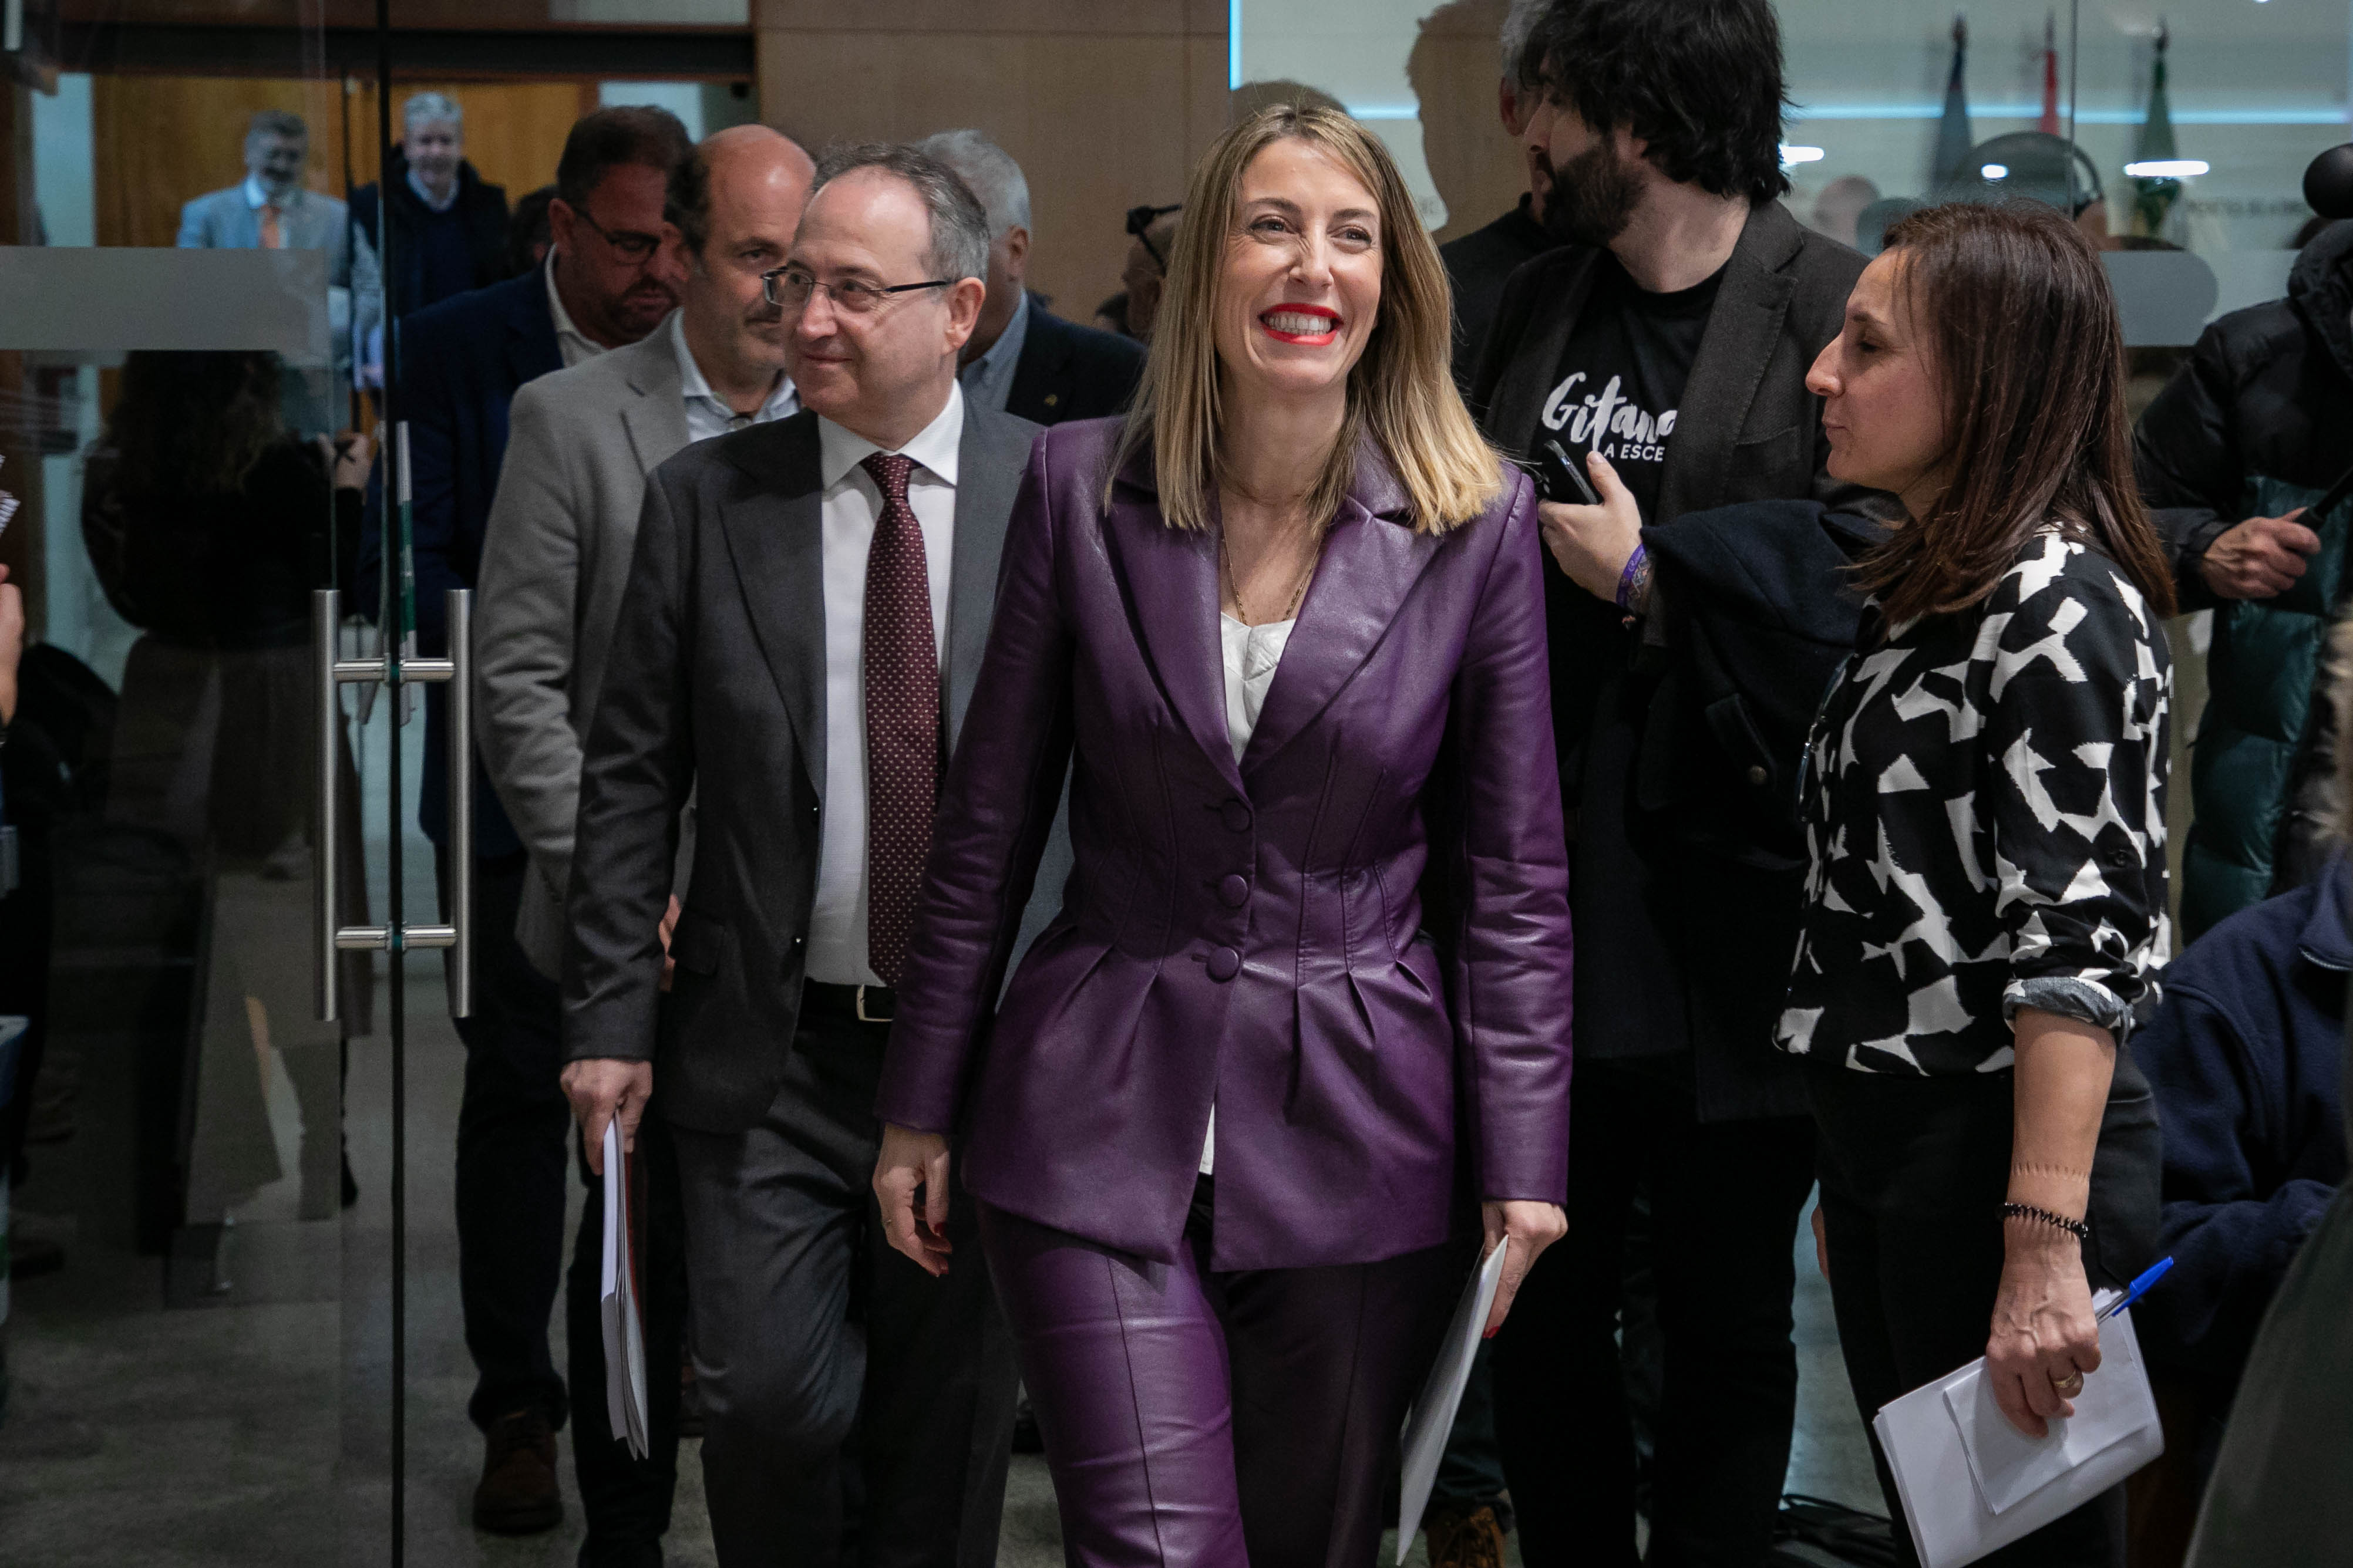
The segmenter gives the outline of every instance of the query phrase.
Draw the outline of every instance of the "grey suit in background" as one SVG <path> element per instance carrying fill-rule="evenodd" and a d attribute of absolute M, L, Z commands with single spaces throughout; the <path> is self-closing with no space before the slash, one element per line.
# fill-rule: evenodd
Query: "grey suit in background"
<path fill-rule="evenodd" d="M 519 908 L 514 935 L 532 963 L 552 979 L 560 973 L 566 935 L 563 902 L 570 879 L 585 740 L 604 684 L 607 657 L 628 576 L 648 475 L 689 443 L 673 332 L 664 324 L 636 342 L 528 384 L 513 398 L 507 449 L 486 531 L 479 580 L 476 632 L 480 748 L 492 781 L 534 868 Z"/>
<path fill-rule="evenodd" d="M 291 193 L 281 209 L 282 248 L 327 250 L 330 290 L 345 290 L 348 301 L 343 321 L 337 322 L 336 366 L 347 371 L 354 340 L 364 342 L 381 319 L 381 268 L 374 250 L 364 240 L 355 247 L 345 203 L 307 189 Z M 175 246 L 184 248 L 263 248 L 259 211 L 248 202 L 243 183 L 193 198 L 183 205 Z"/>
<path fill-rule="evenodd" d="M 551 982 L 560 970 L 565 933 L 561 889 L 568 883 L 585 737 L 595 710 L 630 565 L 647 474 L 688 442 L 674 335 L 665 325 L 640 341 L 524 384 L 513 398 L 508 443 L 487 522 L 477 585 L 478 739 L 485 772 L 523 842 L 530 866 L 519 870 L 514 937 L 523 958 Z M 588 1180 L 565 1293 L 569 1384 L 578 1417 L 572 1442 L 594 1559 L 657 1544 L 670 1518 L 678 1435 L 675 1394 L 658 1386 L 649 1409 L 648 1456 L 638 1459 L 610 1436 L 604 1408 L 607 1371 L 598 1323 L 603 1207 L 601 1184 Z M 646 1178 L 648 1246 L 640 1282 L 649 1365 L 668 1368 L 680 1360 L 687 1275 L 674 1152 L 659 1126 L 641 1131 L 636 1153 Z M 524 1229 L 531 1215 L 562 1229 L 560 1163 L 555 1192 L 485 1194 L 486 1182 L 468 1180 L 460 1202 L 502 1201 L 509 1226 L 491 1237 L 470 1226 L 465 1245 L 491 1248 Z M 554 1040 L 558 1010 L 553 984 L 532 987 L 533 1039 Z M 533 1103 L 562 1104 L 555 1058 L 536 1058 Z M 547 1131 L 573 1144 L 572 1119 L 566 1114 L 547 1118 Z M 534 1124 L 512 1128 L 516 1139 L 542 1137 Z"/>
<path fill-rule="evenodd" d="M 965 1198 L 952 1205 L 953 1268 L 936 1280 L 886 1245 L 870 1185 L 881 1131 L 873 1110 L 883 1032 L 803 997 L 826 777 L 827 666 L 819 419 L 807 413 L 688 447 L 651 475 L 586 756 L 568 904 L 571 935 L 565 963 L 565 1056 L 652 1060 L 652 1107 L 675 1137 L 683 1193 L 695 1368 L 705 1407 L 704 1479 L 720 1562 L 831 1568 L 845 1540 L 842 1458 L 854 1440 L 865 1500 L 855 1539 L 865 1568 L 985 1568 L 995 1561 L 1016 1382 L 1010 1341 L 995 1304 Z M 959 447 L 942 692 L 949 746 L 959 737 L 990 627 L 1006 528 L 1037 426 L 966 404 Z M 690 893 L 673 937 L 674 990 L 663 995 L 656 927 L 671 888 L 677 813 L 693 793 L 698 809 Z M 1070 862 L 1067 835 L 1057 834 L 1025 925 L 1025 942 L 1058 903 Z"/>

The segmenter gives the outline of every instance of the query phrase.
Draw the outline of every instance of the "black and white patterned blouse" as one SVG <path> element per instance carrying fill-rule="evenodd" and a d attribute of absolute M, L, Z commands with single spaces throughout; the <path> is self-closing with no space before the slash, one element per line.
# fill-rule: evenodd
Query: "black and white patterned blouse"
<path fill-rule="evenodd" d="M 2143 596 L 2106 558 L 2050 528 L 2037 534 L 1978 609 L 1907 623 L 1851 658 L 1832 684 L 1810 736 L 1803 809 L 1811 862 L 1800 942 L 1778 1042 L 1786 1052 L 1830 1057 L 1856 1070 L 1927 1076 L 1997 1071 L 2012 1064 L 2011 1015 L 2028 1005 L 2098 1024 L 2122 1040 L 2167 953 L 2165 815 L 2170 667 L 2164 637 Z"/>

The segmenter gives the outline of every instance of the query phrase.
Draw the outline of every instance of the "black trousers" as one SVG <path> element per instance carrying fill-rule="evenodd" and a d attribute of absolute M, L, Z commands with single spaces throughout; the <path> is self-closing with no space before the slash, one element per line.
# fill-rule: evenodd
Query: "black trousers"
<path fill-rule="evenodd" d="M 1820 1135 L 1820 1182 L 1833 1300 L 1846 1369 L 1866 1429 L 1880 1407 L 1984 1354 L 2005 1251 L 2000 1207 L 2007 1196 L 2015 1108 L 2010 1072 L 1925 1079 L 1856 1072 L 1833 1064 L 1810 1064 L 1807 1082 Z M 2154 1258 L 2158 1238 L 2160 1152 L 2154 1099 L 2128 1052 L 2120 1052 L 2094 1166 L 2084 1262 L 2091 1286 L 2122 1288 Z M 2002 1567 L 2121 1568 L 2126 1561 L 2125 1488 L 2119 1488 L 1983 1561 Z M 1873 1455 L 1903 1563 L 1916 1563 L 1892 1476 L 1873 1434 Z"/>
<path fill-rule="evenodd" d="M 1017 1381 L 1012 1342 L 996 1302 L 969 1194 L 954 1194 L 948 1233 L 955 1249 L 947 1276 L 935 1279 L 887 1245 L 871 1185 L 881 1132 L 872 1109 L 889 1028 L 828 1009 L 814 990 L 804 1005 L 781 1090 L 759 1126 L 737 1134 L 674 1128 L 685 1211 L 693 1356 L 705 1419 L 702 1463 L 714 1548 L 723 1568 L 989 1568 L 997 1557 Z"/>
<path fill-rule="evenodd" d="M 1670 1079 L 1613 1062 L 1580 1065 L 1572 1100 L 1567 1237 L 1537 1260 L 1495 1345 L 1495 1416 L 1525 1561 L 1534 1568 L 1635 1564 L 1635 1447 L 1618 1342 L 1627 1226 L 1637 1186 L 1649 1176 L 1663 1379 L 1657 1425 L 1649 1560 L 1653 1564 L 1754 1565 L 1763 1562 L 1788 1464 L 1798 1376 L 1790 1337 L 1796 1226 L 1813 1180 L 1813 1130 L 1801 1117 L 1701 1124 L 1688 1091 Z"/>
<path fill-rule="evenodd" d="M 591 1566 L 650 1562 L 669 1522 L 673 1490 L 685 1268 L 674 1157 L 663 1128 L 644 1140 L 649 1193 L 646 1323 L 651 1449 L 642 1462 L 609 1436 L 599 1303 L 603 1226 L 601 1181 L 588 1181 L 571 1111 L 562 1089 L 558 988 L 533 966 L 512 935 L 529 863 L 522 854 L 476 861 L 474 913 L 477 960 L 473 1016 L 456 1024 L 467 1053 L 455 1184 L 461 1304 L 467 1344 L 479 1373 L 468 1413 L 480 1428 L 534 1405 L 560 1427 L 576 1401 L 581 1410 L 572 1446 L 589 1537 L 582 1561 Z M 565 1184 L 575 1159 L 587 1190 L 567 1293 L 570 1387 L 554 1367 L 547 1330 L 564 1268 Z M 437 868 L 447 900 L 447 852 L 437 846 Z"/>

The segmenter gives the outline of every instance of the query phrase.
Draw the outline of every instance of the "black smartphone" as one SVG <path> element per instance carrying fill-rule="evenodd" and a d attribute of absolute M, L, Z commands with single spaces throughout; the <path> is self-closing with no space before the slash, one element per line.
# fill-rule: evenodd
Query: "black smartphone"
<path fill-rule="evenodd" d="M 1534 458 L 1528 467 L 1542 500 L 1571 505 L 1599 505 L 1601 500 L 1587 476 L 1582 461 L 1567 451 L 1557 440 L 1547 437 L 1539 442 Z"/>

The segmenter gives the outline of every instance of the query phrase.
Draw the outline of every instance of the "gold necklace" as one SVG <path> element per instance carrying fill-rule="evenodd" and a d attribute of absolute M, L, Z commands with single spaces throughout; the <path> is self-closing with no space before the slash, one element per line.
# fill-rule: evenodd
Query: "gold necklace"
<path fill-rule="evenodd" d="M 1219 538 L 1220 563 L 1224 572 L 1227 587 L 1236 605 L 1240 619 L 1247 626 L 1262 624 L 1251 621 L 1235 579 L 1225 533 L 1220 526 Z M 1283 614 L 1278 620 L 1295 620 L 1320 556 L 1320 549 L 1312 553 L 1299 578 Z"/>

